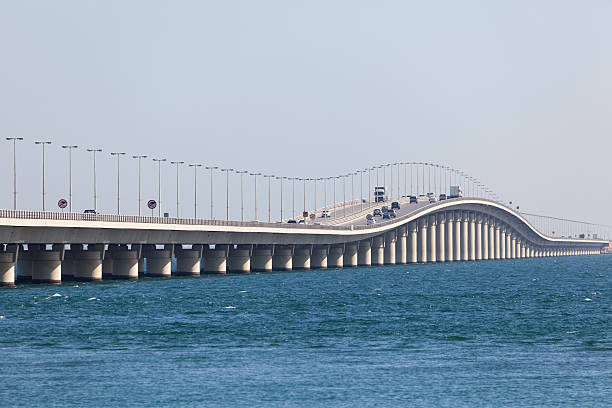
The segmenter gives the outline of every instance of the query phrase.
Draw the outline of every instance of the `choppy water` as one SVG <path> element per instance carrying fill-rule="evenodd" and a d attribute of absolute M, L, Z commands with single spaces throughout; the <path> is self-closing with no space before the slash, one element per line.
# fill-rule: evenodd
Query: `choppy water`
<path fill-rule="evenodd" d="M 356 406 L 609 406 L 612 402 L 612 255 L 563 258 L 405 266 L 191 278 L 145 279 L 135 282 L 67 283 L 60 286 L 26 285 L 0 290 L 0 406 L 273 406 Z"/>

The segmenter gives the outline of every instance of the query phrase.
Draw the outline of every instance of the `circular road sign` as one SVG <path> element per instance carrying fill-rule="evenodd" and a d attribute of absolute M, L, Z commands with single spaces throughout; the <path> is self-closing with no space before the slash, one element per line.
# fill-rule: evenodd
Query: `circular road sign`
<path fill-rule="evenodd" d="M 67 204 L 67 200 L 62 198 L 58 202 L 58 207 L 62 209 L 66 208 L 68 203 Z"/>
<path fill-rule="evenodd" d="M 156 208 L 157 204 L 155 200 L 149 200 L 147 204 L 148 208 L 152 210 Z"/>

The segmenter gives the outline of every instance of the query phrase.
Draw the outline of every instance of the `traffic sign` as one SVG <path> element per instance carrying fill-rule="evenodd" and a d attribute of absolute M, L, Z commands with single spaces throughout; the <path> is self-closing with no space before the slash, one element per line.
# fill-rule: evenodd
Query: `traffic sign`
<path fill-rule="evenodd" d="M 65 209 L 67 206 L 67 200 L 66 200 L 62 198 L 58 202 L 58 207 L 62 209 Z"/>
<path fill-rule="evenodd" d="M 157 204 L 155 200 L 149 200 L 147 204 L 148 208 L 152 210 L 156 208 Z"/>

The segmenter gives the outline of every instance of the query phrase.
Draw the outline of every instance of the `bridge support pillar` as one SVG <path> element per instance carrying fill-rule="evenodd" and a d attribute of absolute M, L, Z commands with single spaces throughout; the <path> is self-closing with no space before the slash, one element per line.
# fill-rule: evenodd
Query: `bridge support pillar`
<path fill-rule="evenodd" d="M 506 259 L 509 251 L 507 251 L 506 237 L 507 231 L 505 226 L 500 227 L 500 238 L 501 242 L 500 249 L 500 259 Z"/>
<path fill-rule="evenodd" d="M 461 247 L 462 253 L 461 251 L 461 261 L 469 261 L 469 213 L 465 211 L 461 213 Z"/>
<path fill-rule="evenodd" d="M 4 245 L 0 245 L 0 286 L 14 286 L 15 282 L 15 264 L 17 261 L 19 249 L 19 245 L 15 244 L 7 244 L 5 249 Z"/>
<path fill-rule="evenodd" d="M 112 277 L 115 279 L 123 279 L 134 280 L 138 279 L 138 262 L 142 253 L 142 246 L 140 245 L 133 244 L 131 249 L 129 249 L 123 245 L 112 248 Z M 103 274 L 104 272 L 104 262 L 103 264 Z"/>
<path fill-rule="evenodd" d="M 358 262 L 359 266 L 372 266 L 372 260 L 371 239 L 367 239 L 359 241 L 358 248 Z"/>
<path fill-rule="evenodd" d="M 252 270 L 258 272 L 272 272 L 272 257 L 274 250 L 274 246 L 267 246 L 263 245 L 261 246 L 256 246 L 253 250 L 252 259 L 251 257 Z"/>
<path fill-rule="evenodd" d="M 345 244 L 343 259 L 343 263 L 344 267 L 354 267 L 358 266 L 358 244 L 359 243 L 355 242 Z"/>
<path fill-rule="evenodd" d="M 384 251 L 384 265 L 395 265 L 396 251 L 395 253 L 396 247 L 396 235 L 395 230 L 391 230 L 393 231 L 389 231 L 385 234 Z"/>
<path fill-rule="evenodd" d="M 102 263 L 105 255 L 104 244 L 88 244 L 87 250 L 83 250 L 82 245 L 78 251 L 72 244 L 71 247 L 71 251 L 73 260 L 74 274 L 74 279 L 81 282 L 92 281 L 102 281 Z"/>
<path fill-rule="evenodd" d="M 171 277 L 171 264 L 174 253 L 174 245 L 170 244 L 166 244 L 163 249 L 156 249 L 155 245 L 146 245 L 143 252 L 143 257 L 146 258 L 146 275 L 153 277 Z"/>
<path fill-rule="evenodd" d="M 511 259 L 512 255 L 511 242 L 511 233 L 509 229 L 508 230 L 506 236 L 506 259 Z"/>
<path fill-rule="evenodd" d="M 428 218 L 428 240 L 427 247 L 428 251 L 427 262 L 435 263 L 437 260 L 437 245 L 436 247 L 437 236 L 436 232 L 437 226 L 437 220 L 435 215 L 429 215 Z"/>
<path fill-rule="evenodd" d="M 482 216 L 479 214 L 475 214 L 476 219 L 475 220 L 476 224 L 475 225 L 475 260 L 483 260 L 482 247 Z"/>
<path fill-rule="evenodd" d="M 418 219 L 418 229 L 419 229 L 418 233 L 419 237 L 418 242 L 418 263 L 427 263 L 427 221 L 426 216 Z"/>
<path fill-rule="evenodd" d="M 445 245 L 446 253 L 446 258 L 445 256 L 446 261 L 451 262 L 455 260 L 454 255 L 454 213 L 451 211 L 445 213 L 446 219 L 446 232 L 445 237 L 446 241 Z"/>
<path fill-rule="evenodd" d="M 525 258 L 526 256 L 526 250 L 524 241 L 521 241 L 520 250 L 520 256 L 521 258 Z"/>
<path fill-rule="evenodd" d="M 513 232 L 510 237 L 510 241 L 511 257 L 513 259 L 517 258 L 516 237 L 515 233 Z"/>
<path fill-rule="evenodd" d="M 328 264 L 328 268 L 343 268 L 344 264 L 344 251 L 345 249 L 343 244 L 338 245 L 333 245 L 329 247 L 328 254 L 328 258 L 327 260 Z"/>
<path fill-rule="evenodd" d="M 19 243 L 17 262 L 16 269 L 17 267 L 17 282 L 28 283 L 32 281 L 32 258 L 30 248 L 27 250 L 25 250 L 23 245 Z"/>
<path fill-rule="evenodd" d="M 437 262 L 446 262 L 446 248 L 445 244 L 446 238 L 446 217 L 445 213 L 439 213 L 437 216 L 436 247 L 437 249 Z"/>
<path fill-rule="evenodd" d="M 272 259 L 272 266 L 273 270 L 278 271 L 292 271 L 293 267 L 293 262 L 292 264 L 294 249 L 294 245 L 276 245 L 274 249 L 274 253 Z"/>
<path fill-rule="evenodd" d="M 380 235 L 372 238 L 371 249 L 371 262 L 373 266 L 377 266 L 384 265 L 384 235 Z"/>
<path fill-rule="evenodd" d="M 461 211 L 454 211 L 454 221 L 455 219 L 454 226 L 454 248 L 453 253 L 455 261 L 462 261 L 462 246 L 466 243 L 462 243 L 461 224 L 462 224 L 461 219 Z"/>
<path fill-rule="evenodd" d="M 177 261 L 177 266 L 175 274 L 178 276 L 200 276 L 201 272 L 201 261 L 203 249 L 203 245 L 197 245 L 193 244 L 191 249 L 183 249 L 182 245 L 175 246 L 175 254 Z"/>
<path fill-rule="evenodd" d="M 482 216 L 482 240 L 481 244 L 482 248 L 482 259 L 484 260 L 488 260 L 489 258 L 489 221 L 487 216 Z"/>
<path fill-rule="evenodd" d="M 294 249 L 293 259 L 292 262 L 292 266 L 293 270 L 307 270 L 311 269 L 311 262 L 312 246 L 308 245 L 296 245 Z"/>
<path fill-rule="evenodd" d="M 407 246 L 406 225 L 396 228 L 396 248 L 395 252 L 396 256 L 395 261 L 396 264 L 407 264 Z"/>
<path fill-rule="evenodd" d="M 468 254 L 468 259 L 471 261 L 476 261 L 476 232 L 475 215 L 472 211 L 468 215 L 468 241 L 469 239 L 468 246 L 469 251 Z"/>
<path fill-rule="evenodd" d="M 502 245 L 501 238 L 501 226 L 497 220 L 495 223 L 495 250 L 494 248 L 495 254 L 495 259 L 497 260 L 501 259 L 501 249 Z"/>
<path fill-rule="evenodd" d="M 208 245 L 204 247 L 203 254 L 204 264 L 204 268 L 202 272 L 206 274 L 227 274 L 227 260 L 229 249 L 229 245 L 225 244 L 216 244 L 214 248 L 212 248 Z"/>
<path fill-rule="evenodd" d="M 64 253 L 64 258 L 62 261 L 62 266 L 61 270 L 62 276 L 62 281 L 69 281 L 75 278 L 76 265 L 75 264 L 75 255 L 83 250 L 83 244 L 70 244 L 70 249 L 66 249 Z"/>
<path fill-rule="evenodd" d="M 105 252 L 104 258 L 102 264 L 102 279 L 111 279 L 113 276 L 113 260 L 112 256 L 114 248 L 112 244 L 109 244 Z"/>
<path fill-rule="evenodd" d="M 408 225 L 408 233 L 409 231 L 408 240 L 408 259 L 410 263 L 418 263 L 417 250 L 418 247 L 417 242 L 417 222 L 410 222 Z"/>
<path fill-rule="evenodd" d="M 53 244 L 52 250 L 48 251 L 45 249 L 45 245 L 39 245 L 38 250 L 34 250 L 32 253 L 32 283 L 40 283 L 61 284 L 61 265 L 64 255 L 64 244 Z"/>
<path fill-rule="evenodd" d="M 315 269 L 327 269 L 327 263 L 328 245 L 315 245 L 312 250 L 311 261 L 311 268 Z"/>
<path fill-rule="evenodd" d="M 242 274 L 249 274 L 251 270 L 252 245 L 237 245 L 234 249 L 234 245 L 230 245 L 227 258 L 227 272 L 231 273 Z M 310 266 L 310 257 L 308 257 L 308 269 Z"/>

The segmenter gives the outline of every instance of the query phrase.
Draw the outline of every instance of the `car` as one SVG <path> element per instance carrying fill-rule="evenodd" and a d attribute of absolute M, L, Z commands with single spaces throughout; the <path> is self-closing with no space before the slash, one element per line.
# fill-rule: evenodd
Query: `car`
<path fill-rule="evenodd" d="M 374 209 L 373 214 L 373 216 L 381 216 L 383 215 L 380 209 Z"/>
<path fill-rule="evenodd" d="M 390 212 L 384 212 L 382 218 L 385 219 L 390 219 L 391 217 L 389 213 Z"/>
<path fill-rule="evenodd" d="M 441 195 L 440 193 L 439 200 L 440 201 L 442 201 L 447 199 L 447 198 L 446 194 L 442 193 Z"/>
<path fill-rule="evenodd" d="M 85 211 L 84 209 L 84 214 L 97 214 L 97 212 L 95 210 L 91 209 L 86 209 Z"/>
<path fill-rule="evenodd" d="M 437 202 L 437 200 L 435 196 L 430 196 L 429 199 L 429 203 L 433 203 Z"/>
<path fill-rule="evenodd" d="M 331 217 L 331 213 L 330 210 L 323 210 L 321 213 L 320 218 L 329 218 Z"/>
<path fill-rule="evenodd" d="M 417 197 L 415 196 L 410 196 L 410 201 L 408 202 L 413 203 L 417 203 Z"/>
<path fill-rule="evenodd" d="M 383 206 L 382 205 L 381 210 L 383 213 L 387 212 L 389 208 L 387 207 L 389 206 Z"/>
<path fill-rule="evenodd" d="M 399 202 L 395 201 L 391 203 L 391 209 L 398 209 L 399 211 L 400 207 L 400 206 Z"/>
<path fill-rule="evenodd" d="M 297 221 L 293 219 L 289 219 L 287 222 L 287 223 L 292 224 L 297 224 Z"/>
<path fill-rule="evenodd" d="M 396 216 L 396 214 L 394 210 L 393 209 L 389 209 L 387 212 L 387 213 L 390 217 L 395 218 Z"/>
<path fill-rule="evenodd" d="M 296 223 L 301 224 L 305 224 L 305 220 L 303 219 L 301 219 Z"/>
<path fill-rule="evenodd" d="M 372 225 L 376 224 L 376 222 L 374 218 L 371 218 L 366 220 L 366 225 Z"/>

